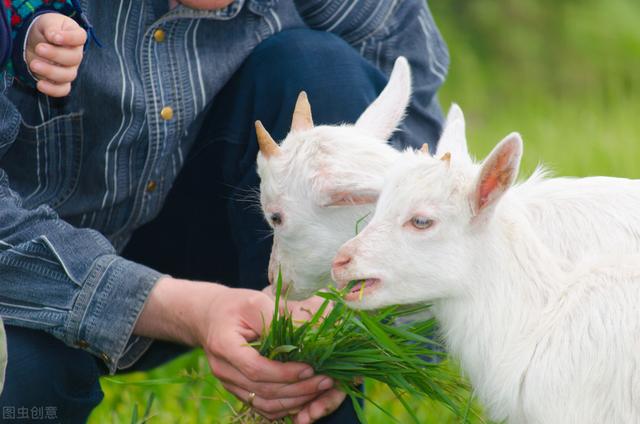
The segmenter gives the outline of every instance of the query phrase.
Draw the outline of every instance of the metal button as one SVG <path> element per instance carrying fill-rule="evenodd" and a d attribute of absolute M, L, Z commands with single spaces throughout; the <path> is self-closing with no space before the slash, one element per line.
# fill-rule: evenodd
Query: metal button
<path fill-rule="evenodd" d="M 85 340 L 80 340 L 76 342 L 76 346 L 82 349 L 85 349 L 89 347 L 89 343 Z"/>
<path fill-rule="evenodd" d="M 166 34 L 164 30 L 159 28 L 160 29 L 155 30 L 153 34 L 153 36 L 156 42 L 161 43 L 165 41 Z"/>
<path fill-rule="evenodd" d="M 152 180 L 149 180 L 146 186 L 146 191 L 150 193 L 156 190 L 157 186 L 157 185 L 156 181 Z"/>
<path fill-rule="evenodd" d="M 100 354 L 101 357 L 104 362 L 109 363 L 111 362 L 111 358 L 105 353 L 104 352 Z"/>
<path fill-rule="evenodd" d="M 164 107 L 163 107 L 160 113 L 162 119 L 167 120 L 167 121 L 172 119 L 174 114 L 172 107 L 166 106 Z"/>

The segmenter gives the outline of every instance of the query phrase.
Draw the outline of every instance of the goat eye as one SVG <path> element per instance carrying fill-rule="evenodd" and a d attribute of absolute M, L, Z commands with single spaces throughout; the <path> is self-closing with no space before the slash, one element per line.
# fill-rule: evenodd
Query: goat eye
<path fill-rule="evenodd" d="M 282 224 L 282 216 L 280 213 L 276 212 L 277 213 L 272 213 L 270 216 L 270 220 L 273 226 L 278 226 Z"/>
<path fill-rule="evenodd" d="M 416 216 L 411 219 L 411 223 L 413 227 L 420 230 L 424 230 L 430 228 L 434 225 L 435 221 L 433 219 L 422 216 Z"/>

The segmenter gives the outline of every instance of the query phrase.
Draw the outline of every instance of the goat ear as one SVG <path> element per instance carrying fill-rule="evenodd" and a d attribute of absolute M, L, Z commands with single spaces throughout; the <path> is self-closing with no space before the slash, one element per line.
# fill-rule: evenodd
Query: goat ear
<path fill-rule="evenodd" d="M 472 161 L 468 151 L 465 130 L 465 119 L 462 110 L 455 102 L 450 108 L 445 122 L 445 126 L 442 134 L 438 142 L 435 156 L 440 157 L 449 152 L 455 161 L 460 161 L 471 165 Z"/>
<path fill-rule="evenodd" d="M 372 136 L 385 141 L 389 139 L 403 118 L 411 96 L 411 73 L 409 64 L 406 58 L 402 57 L 398 57 L 394 65 L 389 81 L 384 89 L 378 97 L 363 113 L 356 122 L 355 126 L 359 129 Z"/>
<path fill-rule="evenodd" d="M 518 133 L 511 133 L 498 144 L 484 161 L 473 194 L 472 203 L 474 215 L 479 215 L 485 211 L 492 209 L 497 202 L 513 183 L 517 176 L 523 149 L 523 143 L 521 137 Z"/>
<path fill-rule="evenodd" d="M 321 193 L 320 206 L 324 207 L 339 206 L 368 205 L 372 205 L 376 203 L 380 194 L 380 190 L 377 188 L 367 186 L 349 185 L 340 184 L 340 187 L 326 187 Z"/>
<path fill-rule="evenodd" d="M 376 204 L 380 192 L 372 189 L 358 189 L 349 191 L 343 190 L 325 192 L 326 196 L 322 204 L 323 207 L 348 206 L 355 205 Z"/>

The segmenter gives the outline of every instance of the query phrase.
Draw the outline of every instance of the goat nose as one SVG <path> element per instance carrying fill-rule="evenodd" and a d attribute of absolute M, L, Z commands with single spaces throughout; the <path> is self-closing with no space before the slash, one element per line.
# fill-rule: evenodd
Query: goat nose
<path fill-rule="evenodd" d="M 339 254 L 334 260 L 331 266 L 335 269 L 345 266 L 350 263 L 352 259 L 349 255 Z"/>

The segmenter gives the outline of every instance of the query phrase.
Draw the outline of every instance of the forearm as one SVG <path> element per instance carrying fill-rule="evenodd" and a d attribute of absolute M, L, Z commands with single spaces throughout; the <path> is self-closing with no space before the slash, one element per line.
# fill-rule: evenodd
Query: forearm
<path fill-rule="evenodd" d="M 11 37 L 10 16 L 10 11 L 5 7 L 4 2 L 0 1 L 0 72 L 4 71 L 4 69 L 10 57 L 11 53 L 11 47 L 12 41 Z"/>
<path fill-rule="evenodd" d="M 0 317 L 0 394 L 2 393 L 5 377 L 5 371 L 7 363 L 7 352 L 6 337 L 3 323 Z"/>
<path fill-rule="evenodd" d="M 229 288 L 219 284 L 176 279 L 165 275 L 159 279 L 151 291 L 140 316 L 134 328 L 134 335 L 163 340 L 172 341 L 192 346 L 201 346 L 205 336 L 200 324 L 206 323 L 207 310 L 213 298 Z"/>

